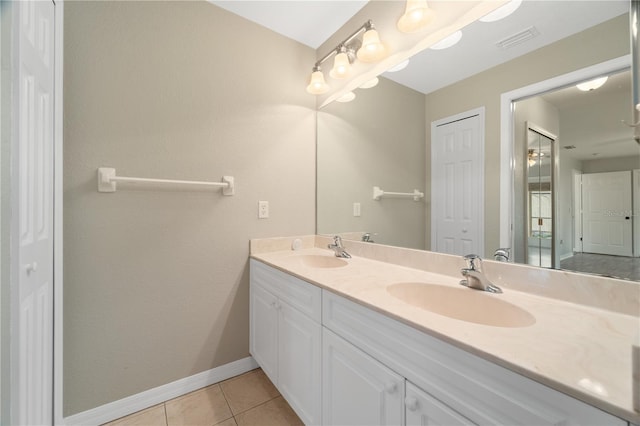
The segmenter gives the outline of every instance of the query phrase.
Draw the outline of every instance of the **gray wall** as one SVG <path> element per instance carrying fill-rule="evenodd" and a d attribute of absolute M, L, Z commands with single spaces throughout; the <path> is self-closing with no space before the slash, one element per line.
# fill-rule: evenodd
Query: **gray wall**
<path fill-rule="evenodd" d="M 640 155 L 621 157 L 609 158 L 605 158 L 593 160 L 586 160 L 582 162 L 583 173 L 594 173 L 607 172 L 626 171 L 640 169 Z"/>
<path fill-rule="evenodd" d="M 248 281 L 249 238 L 315 233 L 315 98 L 305 92 L 308 69 L 315 59 L 315 51 L 205 2 L 90 2 L 65 3 L 64 205 L 64 416 L 81 412 L 248 356 L 249 318 Z M 236 196 L 224 198 L 219 191 L 203 192 L 118 189 L 117 193 L 103 194 L 96 192 L 96 169 L 100 166 L 115 167 L 119 175 L 178 179 L 218 181 L 223 174 L 236 176 Z M 257 200 L 270 201 L 271 219 L 257 220 Z"/>
<path fill-rule="evenodd" d="M 484 106 L 486 114 L 485 138 L 485 253 L 492 253 L 499 246 L 499 192 L 500 148 L 500 95 L 506 92 L 608 60 L 629 54 L 629 45 L 628 16 L 621 16 L 614 19 L 476 75 L 472 77 L 432 93 L 426 96 L 427 123 L 434 121 L 468 110 Z M 430 128 L 427 126 L 427 153 L 430 152 Z M 427 176 L 431 175 L 429 159 L 427 165 Z"/>
<path fill-rule="evenodd" d="M 317 207 L 318 233 L 330 234 L 359 231 L 372 233 L 377 243 L 421 249 L 425 249 L 425 201 L 416 202 L 411 198 L 384 198 L 379 201 L 372 200 L 373 186 L 378 186 L 388 192 L 411 192 L 415 189 L 425 192 L 425 126 L 424 95 L 382 77 L 375 88 L 358 90 L 356 99 L 348 103 L 335 102 L 318 111 L 318 149 Z M 361 217 L 353 217 L 353 202 L 361 203 Z"/>

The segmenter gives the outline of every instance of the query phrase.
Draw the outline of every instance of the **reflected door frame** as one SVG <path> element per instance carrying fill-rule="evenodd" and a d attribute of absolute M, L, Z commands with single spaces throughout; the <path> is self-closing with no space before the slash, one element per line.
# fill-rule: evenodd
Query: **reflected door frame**
<path fill-rule="evenodd" d="M 559 254 L 557 249 L 559 242 L 559 233 L 557 224 L 558 214 L 558 201 L 557 178 L 559 175 L 559 159 L 557 142 L 558 136 L 535 124 L 530 121 L 526 121 L 525 124 L 525 140 L 527 140 L 528 132 L 532 131 L 550 140 L 551 142 L 551 149 L 550 190 L 552 194 L 552 208 L 551 216 L 552 226 L 551 231 L 552 235 L 551 242 L 551 268 L 558 268 L 560 264 Z M 528 262 L 529 257 L 529 244 L 525 242 L 525 250 L 524 259 Z M 525 212 L 529 212 L 529 195 L 525 196 Z M 524 240 L 528 242 L 529 234 L 529 229 L 527 225 L 526 230 L 526 236 Z M 525 185 L 530 184 L 526 178 Z M 529 194 L 528 189 L 524 193 Z M 525 150 L 529 147 L 525 145 Z M 530 174 L 527 172 L 527 176 Z M 528 224 L 529 220 L 526 223 Z"/>
<path fill-rule="evenodd" d="M 501 94 L 500 105 L 500 234 L 500 247 L 514 247 L 514 214 L 515 210 L 514 199 L 515 184 L 514 179 L 515 164 L 514 149 L 515 133 L 513 119 L 514 109 L 513 105 L 516 101 L 570 85 L 606 74 L 615 73 L 629 69 L 631 65 L 631 55 L 629 54 L 572 72 L 526 86 Z"/>

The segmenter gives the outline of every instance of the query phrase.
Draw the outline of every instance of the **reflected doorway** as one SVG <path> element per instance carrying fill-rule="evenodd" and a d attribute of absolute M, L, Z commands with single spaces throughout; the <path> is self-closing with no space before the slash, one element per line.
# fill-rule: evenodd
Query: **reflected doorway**
<path fill-rule="evenodd" d="M 527 231 L 526 258 L 529 265 L 551 268 L 555 266 L 555 251 L 554 242 L 555 220 L 554 209 L 555 205 L 554 151 L 555 136 L 527 124 L 527 189 L 526 193 Z"/>

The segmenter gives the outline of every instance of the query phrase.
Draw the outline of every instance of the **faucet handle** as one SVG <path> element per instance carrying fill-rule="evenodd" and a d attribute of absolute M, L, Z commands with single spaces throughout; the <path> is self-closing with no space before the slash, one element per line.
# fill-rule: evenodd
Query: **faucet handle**
<path fill-rule="evenodd" d="M 468 268 L 469 269 L 473 271 L 480 271 L 480 268 L 482 260 L 481 257 L 475 254 L 468 254 L 463 257 L 466 262 L 467 262 Z"/>

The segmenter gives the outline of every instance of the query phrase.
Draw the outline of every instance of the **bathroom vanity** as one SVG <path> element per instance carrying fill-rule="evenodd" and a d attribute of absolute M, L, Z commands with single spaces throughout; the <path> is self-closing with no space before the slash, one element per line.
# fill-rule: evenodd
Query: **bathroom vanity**
<path fill-rule="evenodd" d="M 530 293 L 509 287 L 514 265 L 494 265 L 488 261 L 487 276 L 503 288 L 504 294 L 491 294 L 459 286 L 460 276 L 455 276 L 464 262 L 458 257 L 368 244 L 350 243 L 353 259 L 340 259 L 324 248 L 330 240 L 322 237 L 304 237 L 303 249 L 291 251 L 291 239 L 253 240 L 251 261 L 251 354 L 305 424 L 346 425 L 347 424 L 627 425 L 640 423 L 640 413 L 634 411 L 631 396 L 631 344 L 640 326 L 639 317 L 633 315 L 633 288 L 622 282 L 610 293 L 608 306 L 624 305 L 619 311 L 594 306 L 584 292 L 578 292 L 575 303 L 563 300 L 571 297 L 566 284 L 558 298 L 540 297 L 534 290 L 536 285 L 542 290 L 549 282 L 529 282 Z M 533 281 L 535 275 L 515 270 L 521 281 Z"/>

